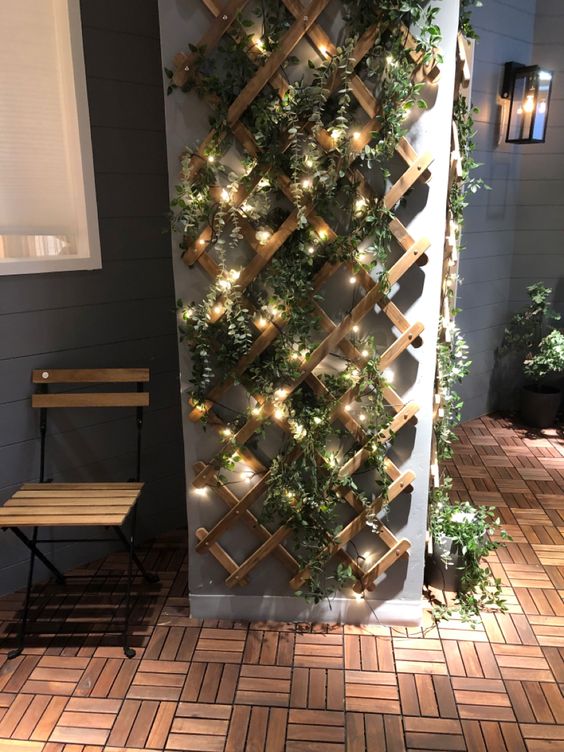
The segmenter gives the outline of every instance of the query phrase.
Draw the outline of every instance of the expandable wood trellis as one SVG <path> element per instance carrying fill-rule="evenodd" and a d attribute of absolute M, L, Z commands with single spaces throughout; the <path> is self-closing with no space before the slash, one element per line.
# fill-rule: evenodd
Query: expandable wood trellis
<path fill-rule="evenodd" d="M 454 324 L 453 311 L 456 307 L 459 261 L 460 231 L 449 209 L 447 215 L 443 261 L 441 295 L 441 321 L 439 331 L 439 341 L 450 343 L 452 339 L 452 328 Z M 457 38 L 454 98 L 455 103 L 462 97 L 466 97 L 468 108 L 471 108 L 470 93 L 472 75 L 474 43 L 459 32 Z M 453 118 L 451 136 L 451 146 L 449 176 L 449 192 L 455 182 L 461 182 L 463 177 L 462 158 L 460 151 L 457 125 Z M 433 418 L 434 424 L 442 418 L 446 394 L 442 394 L 438 380 L 438 371 L 437 369 L 435 388 Z M 435 488 L 440 487 L 440 477 L 436 439 L 433 432 L 431 459 L 431 481 Z"/>
<path fill-rule="evenodd" d="M 283 544 L 292 536 L 291 526 L 283 525 L 273 532 L 261 524 L 251 509 L 267 489 L 271 471 L 245 446 L 267 417 L 286 433 L 291 427 L 261 395 L 251 395 L 261 407 L 260 415 L 250 417 L 232 438 L 244 462 L 261 478 L 240 498 L 218 481 L 219 457 L 195 464 L 194 488 L 209 486 L 229 509 L 210 530 L 202 527 L 196 531 L 198 553 L 210 552 L 227 573 L 227 586 L 245 585 L 251 572 L 267 557 L 273 555 L 291 574 L 290 586 L 297 591 L 311 576 Z M 383 371 L 410 346 L 418 346 L 424 328 L 421 322 L 410 323 L 393 301 L 387 296 L 365 268 L 346 263 L 325 263 L 313 279 L 313 290 L 318 290 L 341 268 L 354 272 L 365 294 L 342 321 L 336 324 L 318 304 L 315 309 L 326 336 L 303 363 L 299 377 L 287 386 L 283 401 L 304 381 L 318 397 L 328 392 L 314 371 L 336 346 L 352 364 L 363 365 L 362 355 L 348 337 L 352 330 L 377 305 L 400 334 L 381 356 L 378 367 Z M 305 7 L 300 0 L 282 0 L 295 20 L 265 62 L 250 49 L 249 56 L 258 64 L 255 73 L 228 109 L 227 121 L 232 134 L 246 152 L 256 159 L 261 152 L 252 134 L 241 121 L 242 114 L 268 84 L 283 98 L 290 86 L 280 69 L 297 45 L 305 36 L 322 57 L 336 54 L 336 47 L 317 21 L 330 0 L 315 0 Z M 356 591 L 373 590 L 375 580 L 410 549 L 410 540 L 399 538 L 381 522 L 375 531 L 388 550 L 373 564 L 365 569 L 346 550 L 347 544 L 364 529 L 368 520 L 410 487 L 416 475 L 410 469 L 402 471 L 387 457 L 384 468 L 391 481 L 385 498 L 378 497 L 367 507 L 351 489 L 341 493 L 356 515 L 326 549 L 327 561 L 334 558 L 350 566 L 357 579 Z M 342 478 L 354 475 L 370 455 L 369 445 L 376 440 L 384 444 L 419 412 L 416 402 L 405 403 L 390 386 L 383 393 L 395 413 L 388 430 L 377 436 L 368 436 L 361 424 L 344 408 L 357 393 L 354 385 L 338 400 L 330 419 L 340 421 L 362 447 L 339 471 Z M 234 366 L 233 374 L 210 389 L 205 406 L 194 405 L 189 417 L 196 422 L 206 410 L 208 423 L 220 433 L 226 426 L 213 407 L 277 337 L 285 322 L 282 316 L 276 324 L 269 322 L 257 335 L 247 354 Z M 298 227 L 297 206 L 264 245 L 256 241 L 255 229 L 240 212 L 238 219 L 245 239 L 255 255 L 240 274 L 237 284 L 243 292 Z M 359 197 L 374 198 L 371 189 L 353 161 L 379 128 L 379 104 L 359 76 L 353 75 L 349 87 L 369 119 L 352 144 L 353 156 L 348 167 L 349 178 L 357 185 Z M 390 210 L 418 180 L 427 181 L 431 178 L 428 169 L 433 159 L 431 153 L 417 154 L 407 139 L 402 138 L 395 150 L 407 167 L 383 198 L 384 205 Z M 413 239 L 398 218 L 391 219 L 389 227 L 403 253 L 388 271 L 390 287 L 399 281 L 415 263 L 421 263 L 430 244 L 426 238 Z M 216 48 L 248 1 L 232 0 L 223 5 L 215 0 L 202 0 L 214 18 L 198 45 L 208 54 Z M 197 264 L 215 281 L 220 274 L 220 268 L 207 251 L 213 238 L 212 226 L 207 226 L 186 250 L 183 259 L 190 266 Z M 237 562 L 220 543 L 221 537 L 239 523 L 247 526 L 261 543 L 243 562 Z M 193 68 L 197 53 L 176 55 L 173 83 L 181 87 L 198 74 Z M 440 72 L 435 64 L 424 66 L 414 38 L 406 31 L 406 40 L 419 78 L 434 82 Z M 238 208 L 269 171 L 259 163 L 249 176 L 246 188 L 240 187 L 230 196 L 231 207 Z M 205 163 L 207 149 L 213 144 L 215 133 L 211 130 L 189 162 L 186 178 L 194 178 Z M 310 226 L 328 242 L 337 236 L 311 203 L 304 208 Z M 357 64 L 370 52 L 379 30 L 371 27 L 359 39 L 352 55 Z M 277 188 L 294 204 L 291 182 L 287 175 L 277 175 Z M 321 149 L 330 150 L 334 144 L 330 134 L 322 128 L 316 136 Z M 213 321 L 224 315 L 222 310 L 211 315 Z M 245 305 L 254 313 L 252 302 L 245 300 Z M 294 449 L 296 459 L 301 450 Z"/>

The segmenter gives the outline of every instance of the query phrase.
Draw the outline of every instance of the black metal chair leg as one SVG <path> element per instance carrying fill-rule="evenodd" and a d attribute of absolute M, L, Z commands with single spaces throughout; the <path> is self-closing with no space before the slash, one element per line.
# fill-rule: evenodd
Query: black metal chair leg
<path fill-rule="evenodd" d="M 46 568 L 49 569 L 56 579 L 59 584 L 65 584 L 65 577 L 39 549 L 38 549 L 36 544 L 33 544 L 27 536 L 23 534 L 19 528 L 12 527 L 10 529 L 13 533 L 31 552 L 35 547 L 35 554 L 39 560 L 43 563 Z"/>
<path fill-rule="evenodd" d="M 29 612 L 29 608 L 33 578 L 35 559 L 37 552 L 36 542 L 38 528 L 34 526 L 32 539 L 30 547 L 30 561 L 28 575 L 26 592 L 24 604 L 24 610 L 21 621 L 18 642 L 18 647 L 8 653 L 8 659 L 13 659 L 21 655 L 24 648 Z"/>
<path fill-rule="evenodd" d="M 148 572 L 133 549 L 132 556 L 133 561 L 145 580 L 150 583 L 154 584 L 160 582 L 160 578 L 156 573 Z M 116 533 L 126 548 L 129 549 L 130 545 L 121 528 L 117 527 L 113 527 Z M 135 513 L 136 506 L 134 510 Z"/>
<path fill-rule="evenodd" d="M 133 658 L 137 652 L 129 645 L 129 627 L 131 604 L 131 590 L 133 574 L 132 570 L 133 568 L 135 537 L 136 515 L 136 504 L 132 512 L 130 536 L 128 546 L 129 549 L 128 564 L 125 618 L 123 640 L 124 638 L 124 653 L 127 658 Z"/>

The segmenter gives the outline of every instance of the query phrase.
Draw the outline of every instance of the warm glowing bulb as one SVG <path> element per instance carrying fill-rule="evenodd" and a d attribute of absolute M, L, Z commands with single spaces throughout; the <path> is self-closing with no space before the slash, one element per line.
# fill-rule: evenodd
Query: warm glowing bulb
<path fill-rule="evenodd" d="M 362 422 L 364 422 L 366 419 L 366 415 L 363 413 L 362 412 L 359 416 L 359 420 Z"/>
<path fill-rule="evenodd" d="M 523 105 L 523 111 L 527 113 L 531 113 L 534 111 L 535 107 L 535 100 L 533 95 L 527 95 L 525 103 Z"/>
<path fill-rule="evenodd" d="M 320 55 L 321 54 L 324 58 L 327 54 L 327 50 L 326 46 L 322 45 L 319 48 Z"/>
<path fill-rule="evenodd" d="M 210 154 L 211 155 L 208 155 L 207 159 L 209 163 L 214 163 L 215 159 L 214 155 Z"/>
<path fill-rule="evenodd" d="M 223 308 L 220 304 L 216 304 L 213 308 L 213 312 L 218 315 L 222 313 Z"/>
<path fill-rule="evenodd" d="M 313 255 L 315 252 L 315 248 L 313 246 L 309 246 L 311 247 L 308 247 L 307 251 L 309 255 Z"/>
<path fill-rule="evenodd" d="M 358 212 L 362 211 L 366 206 L 366 199 L 363 197 L 359 198 L 355 201 L 355 210 Z"/>
<path fill-rule="evenodd" d="M 248 469 L 241 472 L 240 475 L 241 480 L 250 483 L 254 475 L 253 471 L 249 469 Z"/>
<path fill-rule="evenodd" d="M 194 488 L 194 493 L 199 496 L 206 496 L 207 494 L 207 488 L 205 487 L 201 487 L 197 488 Z"/>
<path fill-rule="evenodd" d="M 202 246 L 206 244 L 206 240 L 202 238 L 201 237 L 198 241 L 198 244 Z"/>
<path fill-rule="evenodd" d="M 354 333 L 358 333 L 360 329 L 359 325 L 355 325 L 357 324 L 353 325 L 352 330 Z"/>
<path fill-rule="evenodd" d="M 284 388 L 280 388 L 276 390 L 276 396 L 280 399 L 285 399 L 288 395 L 288 390 Z"/>
<path fill-rule="evenodd" d="M 232 269 L 228 272 L 230 277 L 230 278 L 235 281 L 239 279 L 240 275 L 240 271 L 233 269 Z"/>
<path fill-rule="evenodd" d="M 290 359 L 296 361 L 297 359 L 298 361 L 300 357 L 299 353 L 296 352 L 292 352 L 290 356 Z"/>
<path fill-rule="evenodd" d="M 361 136 L 361 135 L 360 131 L 355 131 L 353 134 L 353 139 L 355 140 L 359 140 Z"/>
<path fill-rule="evenodd" d="M 261 408 L 257 406 L 256 406 L 251 410 L 251 414 L 255 417 L 259 416 L 261 413 Z"/>
<path fill-rule="evenodd" d="M 268 322 L 266 318 L 261 316 L 257 321 L 257 324 L 259 328 L 264 328 L 267 326 Z"/>
<path fill-rule="evenodd" d="M 349 279 L 349 283 L 354 285 L 355 283 L 356 285 L 357 280 L 356 276 L 351 276 Z"/>
<path fill-rule="evenodd" d="M 360 376 L 360 371 L 357 369 L 353 369 L 351 372 L 351 378 L 356 379 Z"/>
<path fill-rule="evenodd" d="M 263 51 L 264 49 L 264 42 L 261 38 L 257 38 L 257 37 L 253 40 L 255 45 L 259 50 Z"/>
<path fill-rule="evenodd" d="M 305 160 L 305 165 L 308 167 L 312 167 L 313 165 L 313 161 L 311 157 L 307 157 Z"/>
<path fill-rule="evenodd" d="M 335 141 L 339 140 L 341 133 L 338 129 L 333 129 L 330 135 L 332 140 Z"/>
<path fill-rule="evenodd" d="M 256 238 L 261 245 L 263 245 L 267 243 L 271 236 L 271 232 L 269 230 L 265 229 L 260 229 L 255 234 Z"/>
<path fill-rule="evenodd" d="M 346 404 L 348 405 L 345 405 L 344 409 L 346 412 L 350 412 L 352 408 L 351 404 Z"/>
<path fill-rule="evenodd" d="M 302 181 L 302 188 L 303 186 L 304 190 L 308 190 L 311 189 L 312 185 L 312 180 L 309 178 L 304 178 Z"/>
<path fill-rule="evenodd" d="M 394 373 L 391 368 L 387 368 L 383 371 L 383 375 L 386 381 L 392 383 L 394 379 Z"/>
<path fill-rule="evenodd" d="M 318 234 L 319 234 L 319 238 L 323 241 L 324 241 L 327 239 L 328 235 L 326 231 L 325 230 L 321 230 Z"/>
<path fill-rule="evenodd" d="M 231 285 L 231 281 L 227 279 L 223 278 L 218 281 L 218 285 L 221 289 L 226 290 L 230 289 Z"/>
<path fill-rule="evenodd" d="M 224 187 L 221 192 L 221 197 L 222 201 L 227 202 L 229 201 L 230 195 L 229 197 L 229 193 Z"/>
<path fill-rule="evenodd" d="M 223 436 L 228 437 L 232 436 L 232 430 L 229 428 L 223 428 L 222 431 Z"/>
<path fill-rule="evenodd" d="M 362 350 L 361 354 L 363 358 L 367 358 L 369 355 L 369 351 L 365 349 L 363 350 Z"/>
<path fill-rule="evenodd" d="M 280 420 L 284 418 L 284 411 L 280 408 L 276 408 L 274 412 L 274 417 L 278 420 Z"/>

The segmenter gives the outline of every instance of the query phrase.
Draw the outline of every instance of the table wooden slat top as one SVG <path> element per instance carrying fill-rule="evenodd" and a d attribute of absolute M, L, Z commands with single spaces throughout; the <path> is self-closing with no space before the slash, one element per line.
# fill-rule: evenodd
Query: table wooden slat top
<path fill-rule="evenodd" d="M 141 493 L 143 483 L 90 483 L 24 484 L 0 509 L 0 527 L 37 526 L 47 526 L 122 525 Z"/>

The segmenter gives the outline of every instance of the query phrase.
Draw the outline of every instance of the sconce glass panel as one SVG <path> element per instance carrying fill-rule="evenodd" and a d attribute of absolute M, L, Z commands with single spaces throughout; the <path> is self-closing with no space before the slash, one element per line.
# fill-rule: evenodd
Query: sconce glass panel
<path fill-rule="evenodd" d="M 510 106 L 506 142 L 523 144 L 544 143 L 546 137 L 552 82 L 552 73 L 542 69 L 538 66 L 526 66 L 513 68 L 513 81 L 510 98 Z"/>

